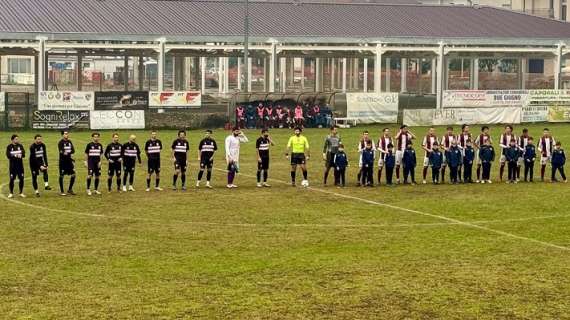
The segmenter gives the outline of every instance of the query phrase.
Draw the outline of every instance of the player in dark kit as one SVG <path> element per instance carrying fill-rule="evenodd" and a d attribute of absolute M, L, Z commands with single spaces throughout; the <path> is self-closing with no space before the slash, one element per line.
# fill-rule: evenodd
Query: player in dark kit
<path fill-rule="evenodd" d="M 34 136 L 34 142 L 30 147 L 29 163 L 32 176 L 32 183 L 36 196 L 40 196 L 37 180 L 38 176 L 43 172 L 44 188 L 46 190 L 51 190 L 48 181 L 49 180 L 48 173 L 48 164 L 47 149 L 45 145 L 42 140 L 42 136 L 38 134 Z"/>
<path fill-rule="evenodd" d="M 157 137 L 157 132 L 153 130 L 151 133 L 151 137 L 145 144 L 145 151 L 148 160 L 148 164 L 147 179 L 146 178 L 147 186 L 146 191 L 149 192 L 150 190 L 151 178 L 152 174 L 155 174 L 155 190 L 160 191 L 164 190 L 160 186 L 160 179 L 161 161 L 160 156 L 162 148 L 163 148 L 162 143 Z"/>
<path fill-rule="evenodd" d="M 73 144 L 69 137 L 69 131 L 62 131 L 62 139 L 58 142 L 59 160 L 59 177 L 60 195 L 64 196 L 68 194 L 75 195 L 73 188 L 75 181 L 76 176 L 73 155 L 75 153 L 75 149 Z M 67 194 L 64 192 L 64 176 L 70 176 L 70 180 Z"/>
<path fill-rule="evenodd" d="M 139 147 L 136 143 L 136 135 L 129 135 L 129 141 L 123 145 L 123 149 L 122 149 L 124 169 L 123 182 L 123 191 L 135 191 L 134 186 L 133 188 L 136 162 L 140 164 L 142 163 L 141 158 L 141 152 Z M 129 183 L 127 188 L 127 178 Z"/>
<path fill-rule="evenodd" d="M 7 147 L 6 152 L 6 156 L 9 161 L 9 173 L 10 177 L 9 186 L 9 193 L 8 198 L 13 198 L 14 187 L 16 178 L 19 180 L 19 185 L 20 197 L 25 198 L 23 191 L 24 185 L 24 171 L 23 158 L 25 158 L 25 150 L 23 146 L 19 143 L 19 139 L 18 135 L 11 135 L 11 143 Z"/>
<path fill-rule="evenodd" d="M 91 186 L 92 178 L 95 177 L 94 186 L 94 192 L 98 195 L 102 194 L 98 190 L 101 171 L 101 159 L 103 155 L 104 151 L 102 144 L 99 142 L 100 138 L 100 133 L 92 133 L 91 137 L 93 141 L 87 144 L 85 151 L 85 156 L 86 158 L 85 163 L 88 171 L 87 180 L 87 195 L 92 196 Z"/>
<path fill-rule="evenodd" d="M 117 133 L 114 133 L 112 137 L 112 141 L 106 148 L 104 153 L 105 157 L 108 161 L 108 181 L 107 179 L 108 192 L 112 192 L 112 187 L 113 177 L 116 176 L 116 181 L 117 189 L 120 193 L 121 185 L 122 161 L 122 144 L 119 143 L 119 137 Z"/>
<path fill-rule="evenodd" d="M 175 169 L 175 172 L 173 176 L 173 190 L 176 191 L 177 189 L 177 180 L 180 175 L 181 185 L 182 183 L 181 189 L 186 191 L 186 187 L 185 183 L 186 181 L 187 159 L 187 155 L 189 148 L 189 144 L 186 138 L 186 133 L 183 129 L 178 132 L 178 137 L 172 144 L 172 156 Z"/>
<path fill-rule="evenodd" d="M 198 159 L 200 163 L 200 168 L 197 179 L 196 187 L 199 187 L 202 178 L 205 170 L 207 170 L 206 183 L 206 188 L 211 188 L 211 184 L 210 184 L 213 165 L 213 159 L 215 151 L 217 151 L 217 144 L 215 140 L 211 138 L 212 132 L 211 130 L 206 130 L 204 139 L 201 140 L 198 146 L 199 155 Z"/>
<path fill-rule="evenodd" d="M 261 137 L 258 138 L 256 142 L 257 158 L 258 162 L 257 177 L 257 187 L 271 187 L 267 182 L 268 178 L 269 162 L 270 161 L 269 152 L 270 146 L 273 146 L 274 144 L 271 138 L 267 129 L 263 129 L 261 132 Z M 263 182 L 261 181 L 262 177 L 263 172 Z"/>

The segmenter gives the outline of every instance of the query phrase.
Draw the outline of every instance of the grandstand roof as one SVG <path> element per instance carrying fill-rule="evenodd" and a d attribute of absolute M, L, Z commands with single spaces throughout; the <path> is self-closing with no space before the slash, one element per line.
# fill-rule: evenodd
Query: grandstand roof
<path fill-rule="evenodd" d="M 346 3 L 250 2 L 250 33 L 252 41 L 263 42 L 274 40 L 293 43 L 362 43 L 378 41 L 392 42 L 401 41 L 423 43 L 444 40 L 448 43 L 458 42 L 539 44 L 570 40 L 570 23 L 542 18 L 491 7 L 447 6 L 429 6 L 406 4 Z M 205 42 L 241 42 L 243 37 L 244 1 L 114 0 L 0 0 L 0 39 L 32 39 L 39 35 L 58 40 L 121 40 L 134 41 L 155 40 L 162 37 L 172 41 Z"/>

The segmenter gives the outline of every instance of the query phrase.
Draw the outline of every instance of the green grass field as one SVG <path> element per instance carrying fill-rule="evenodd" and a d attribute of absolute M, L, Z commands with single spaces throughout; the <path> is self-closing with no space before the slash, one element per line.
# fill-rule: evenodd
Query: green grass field
<path fill-rule="evenodd" d="M 85 167 L 77 160 L 78 178 L 75 197 L 59 197 L 56 191 L 44 192 L 41 198 L 6 200 L 8 176 L 4 157 L 0 163 L 0 182 L 3 186 L 0 212 L 0 318 L 5 319 L 334 319 L 570 319 L 570 188 L 568 184 L 534 183 L 478 185 L 429 185 L 365 188 L 355 188 L 357 165 L 356 144 L 363 127 L 340 130 L 352 164 L 349 171 L 350 187 L 343 189 L 321 186 L 323 167 L 320 154 L 327 130 L 310 129 L 305 132 L 313 146 L 313 157 L 309 162 L 310 189 L 289 187 L 289 165 L 283 155 L 290 130 L 273 130 L 276 145 L 272 150 L 271 189 L 255 188 L 255 142 L 259 132 L 247 130 L 251 142 L 242 146 L 241 174 L 237 179 L 238 189 L 226 190 L 224 171 L 214 171 L 214 190 L 189 188 L 188 192 L 145 192 L 145 165 L 137 168 L 136 192 L 124 194 L 113 193 L 90 197 L 85 196 Z M 50 152 L 52 186 L 57 186 L 56 149 L 59 133 L 43 132 Z M 193 187 L 197 173 L 196 146 L 202 130 L 189 132 L 192 153 L 188 184 Z M 570 125 L 549 125 L 555 137 L 570 146 Z M 170 152 L 163 152 L 163 188 L 171 185 L 172 167 L 167 164 Z M 71 134 L 82 161 L 82 151 L 89 138 L 88 131 Z M 175 137 L 175 131 L 162 131 L 159 136 L 167 147 Z M 26 148 L 30 145 L 34 132 L 21 133 Z M 538 137 L 544 125 L 530 125 L 531 135 Z M 218 129 L 214 134 L 222 148 L 226 133 Z M 143 146 L 149 132 L 137 131 L 138 143 Z M 223 169 L 223 153 L 217 152 L 215 167 Z M 9 133 L 1 132 L 2 149 L 9 143 Z M 382 127 L 372 125 L 369 129 L 376 140 Z M 425 128 L 411 128 L 419 137 L 425 135 Z M 496 141 L 501 127 L 492 127 L 492 135 Z M 110 132 L 103 132 L 103 145 L 110 141 Z M 26 194 L 32 195 L 30 180 L 26 180 Z M 496 182 L 499 165 L 495 164 L 492 172 Z M 129 132 L 122 131 L 123 142 Z"/>

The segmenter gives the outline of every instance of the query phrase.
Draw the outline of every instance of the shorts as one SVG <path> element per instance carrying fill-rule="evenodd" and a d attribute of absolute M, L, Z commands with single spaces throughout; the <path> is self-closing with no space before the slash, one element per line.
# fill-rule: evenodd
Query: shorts
<path fill-rule="evenodd" d="M 268 170 L 269 168 L 269 157 L 261 157 L 261 161 L 258 161 L 258 170 Z"/>
<path fill-rule="evenodd" d="M 112 176 L 117 175 L 115 176 L 120 176 L 122 171 L 122 166 L 120 162 L 116 161 L 112 163 L 109 163 L 108 174 L 108 176 Z"/>
<path fill-rule="evenodd" d="M 212 169 L 214 161 L 212 160 L 214 159 L 201 159 L 200 162 L 200 169 Z"/>
<path fill-rule="evenodd" d="M 524 159 L 521 155 L 521 157 L 519 157 L 517 162 L 517 166 L 522 166 L 524 163 Z"/>
<path fill-rule="evenodd" d="M 475 162 L 473 162 L 479 166 L 482 164 L 479 154 L 479 150 L 478 149 L 476 153 L 475 151 Z"/>
<path fill-rule="evenodd" d="M 424 167 L 428 167 L 430 164 L 429 157 L 424 157 L 423 165 Z"/>
<path fill-rule="evenodd" d="M 32 175 L 38 176 L 40 173 L 48 171 L 46 170 L 48 169 L 44 170 L 43 170 L 38 166 L 30 166 L 30 170 Z"/>
<path fill-rule="evenodd" d="M 99 165 L 99 162 L 89 161 L 88 164 L 88 175 L 90 176 L 94 176 L 99 177 L 101 174 L 101 169 Z"/>
<path fill-rule="evenodd" d="M 306 162 L 306 158 L 304 153 L 293 153 L 291 156 L 291 165 L 304 165 Z"/>
<path fill-rule="evenodd" d="M 384 155 L 385 154 L 381 153 L 378 160 L 378 167 L 381 168 L 384 166 Z"/>
<path fill-rule="evenodd" d="M 161 167 L 161 163 L 160 158 L 152 159 L 154 158 L 149 158 L 147 163 L 148 169 L 148 174 L 157 173 L 157 174 L 160 173 Z"/>
<path fill-rule="evenodd" d="M 440 167 L 445 168 L 447 165 L 447 158 L 446 153 L 445 151 L 442 155 L 442 166 Z"/>
<path fill-rule="evenodd" d="M 123 166 L 125 174 L 130 173 L 134 173 L 135 169 L 135 164 L 124 164 L 124 166 Z"/>
<path fill-rule="evenodd" d="M 502 164 L 506 163 L 506 155 L 502 154 L 500 158 L 500 163 Z"/>
<path fill-rule="evenodd" d="M 228 164 L 227 169 L 229 172 L 233 172 L 238 173 L 239 171 L 239 163 L 232 161 Z"/>
<path fill-rule="evenodd" d="M 551 160 L 551 156 L 541 156 L 541 165 L 547 165 Z"/>
<path fill-rule="evenodd" d="M 396 150 L 395 156 L 396 166 L 400 166 L 402 162 L 403 158 L 404 152 L 400 150 L 398 150 L 397 152 Z"/>
<path fill-rule="evenodd" d="M 59 169 L 60 175 L 75 175 L 75 172 L 74 165 L 73 161 L 68 160 L 66 161 L 60 161 L 59 165 Z"/>
<path fill-rule="evenodd" d="M 24 175 L 24 169 L 23 165 L 11 165 L 9 169 L 10 175 L 11 177 L 15 177 L 18 176 L 23 177 Z"/>
<path fill-rule="evenodd" d="M 186 159 L 176 159 L 174 163 L 175 170 L 179 170 L 183 173 L 185 173 L 187 170 L 187 163 Z"/>

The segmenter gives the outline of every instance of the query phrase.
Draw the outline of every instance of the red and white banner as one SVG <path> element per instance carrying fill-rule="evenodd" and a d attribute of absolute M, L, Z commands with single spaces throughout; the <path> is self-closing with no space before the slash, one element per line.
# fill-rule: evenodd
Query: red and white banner
<path fill-rule="evenodd" d="M 159 92 L 155 91 L 151 91 L 149 94 L 149 107 L 154 108 L 165 108 L 188 107 L 201 107 L 201 92 L 197 91 L 165 91 Z"/>

